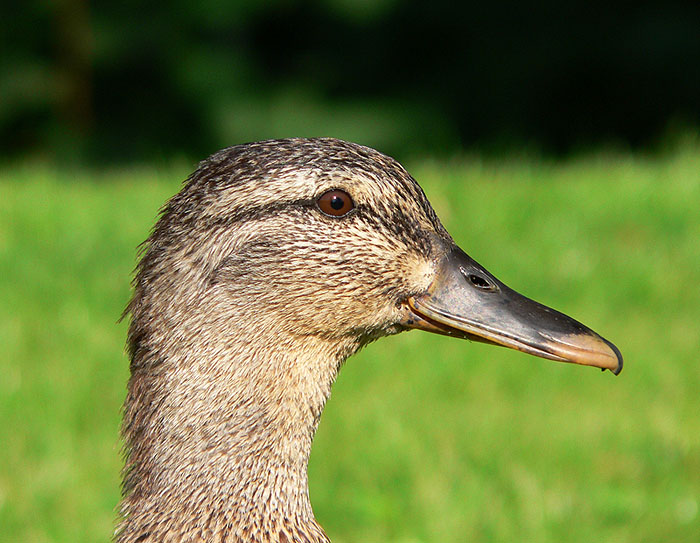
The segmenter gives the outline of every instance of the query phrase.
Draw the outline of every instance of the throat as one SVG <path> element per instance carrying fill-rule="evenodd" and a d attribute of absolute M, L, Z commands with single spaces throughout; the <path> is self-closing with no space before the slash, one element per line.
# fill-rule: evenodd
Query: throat
<path fill-rule="evenodd" d="M 315 520 L 309 499 L 307 469 L 313 438 L 340 363 L 356 346 L 340 345 L 315 338 L 305 338 L 301 345 L 275 339 L 276 351 L 255 352 L 242 348 L 247 342 L 232 345 L 198 346 L 177 358 L 133 360 L 125 409 L 124 432 L 127 454 L 124 478 L 123 518 L 117 536 L 118 543 L 179 540 L 259 543 L 305 541 L 312 543 L 329 541 Z"/>

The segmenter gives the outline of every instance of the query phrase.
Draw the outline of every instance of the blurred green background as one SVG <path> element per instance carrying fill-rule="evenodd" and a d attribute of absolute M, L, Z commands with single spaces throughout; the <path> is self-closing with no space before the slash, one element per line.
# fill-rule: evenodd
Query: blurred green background
<path fill-rule="evenodd" d="M 598 2 L 594 1 L 472 2 L 377 0 L 301 0 L 168 2 L 57 0 L 50 2 L 4 2 L 0 8 L 0 154 L 11 157 L 32 153 L 54 159 L 96 163 L 152 160 L 180 153 L 196 159 L 235 142 L 300 135 L 330 135 L 375 146 L 402 158 L 408 153 L 451 154 L 467 146 L 490 150 L 525 145 L 557 154 L 601 143 L 637 147 L 655 144 L 664 133 L 697 125 L 700 120 L 700 3 L 683 1 Z"/>
<path fill-rule="evenodd" d="M 147 236 L 161 206 L 202 158 L 221 147 L 256 139 L 287 136 L 336 136 L 376 147 L 399 158 L 420 182 L 447 227 L 463 248 L 513 288 L 576 317 L 618 344 L 627 360 L 621 376 L 553 363 L 506 350 L 412 331 L 371 345 L 344 366 L 321 423 L 310 464 L 311 497 L 318 518 L 334 542 L 619 542 L 700 541 L 700 135 L 700 4 L 677 2 L 496 4 L 343 0 L 250 2 L 152 3 L 63 1 L 2 4 L 0 15 L 0 542 L 91 542 L 111 539 L 119 496 L 119 420 L 129 368 L 124 351 L 126 324 L 116 322 L 128 300 L 137 247 Z"/>

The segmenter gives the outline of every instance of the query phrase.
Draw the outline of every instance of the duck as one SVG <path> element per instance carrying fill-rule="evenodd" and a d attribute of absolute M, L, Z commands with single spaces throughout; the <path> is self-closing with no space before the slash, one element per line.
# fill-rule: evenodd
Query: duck
<path fill-rule="evenodd" d="M 124 467 L 116 542 L 327 543 L 329 539 L 314 517 L 309 497 L 307 467 L 315 431 L 339 370 L 348 357 L 378 338 L 414 329 L 503 346 L 551 360 L 591 366 L 619 374 L 624 361 L 616 346 L 574 319 L 516 293 L 460 249 L 440 221 L 420 186 L 396 160 L 368 147 L 331 138 L 294 138 L 250 143 L 226 148 L 205 159 L 164 207 L 143 248 L 133 279 L 133 294 L 125 313 L 129 318 L 127 349 L 131 367 L 123 413 Z"/>

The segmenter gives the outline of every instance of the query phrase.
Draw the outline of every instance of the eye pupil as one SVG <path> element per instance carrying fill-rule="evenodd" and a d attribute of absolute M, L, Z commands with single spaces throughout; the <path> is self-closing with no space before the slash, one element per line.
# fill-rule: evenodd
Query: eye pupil
<path fill-rule="evenodd" d="M 324 214 L 335 217 L 342 217 L 349 213 L 355 206 L 353 200 L 347 192 L 339 189 L 335 189 L 323 193 L 316 201 L 317 206 Z"/>

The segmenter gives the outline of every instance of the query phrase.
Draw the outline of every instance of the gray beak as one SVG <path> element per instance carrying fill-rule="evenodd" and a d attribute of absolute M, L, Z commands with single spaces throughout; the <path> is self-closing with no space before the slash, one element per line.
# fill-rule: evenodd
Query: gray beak
<path fill-rule="evenodd" d="M 519 294 L 498 280 L 459 248 L 455 246 L 439 261 L 437 274 L 426 292 L 407 299 L 410 315 L 402 324 L 408 327 L 505 346 L 544 358 L 607 369 L 618 375 L 623 368 L 623 358 L 616 346 L 574 319 Z"/>

